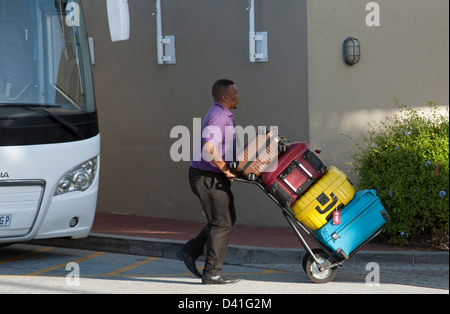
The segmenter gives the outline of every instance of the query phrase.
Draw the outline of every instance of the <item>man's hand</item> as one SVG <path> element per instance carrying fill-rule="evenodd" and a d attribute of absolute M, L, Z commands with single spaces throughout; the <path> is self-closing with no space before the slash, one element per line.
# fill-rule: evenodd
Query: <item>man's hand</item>
<path fill-rule="evenodd" d="M 224 171 L 222 169 L 222 171 L 229 179 L 236 178 L 237 176 L 234 172 L 229 169 Z"/>

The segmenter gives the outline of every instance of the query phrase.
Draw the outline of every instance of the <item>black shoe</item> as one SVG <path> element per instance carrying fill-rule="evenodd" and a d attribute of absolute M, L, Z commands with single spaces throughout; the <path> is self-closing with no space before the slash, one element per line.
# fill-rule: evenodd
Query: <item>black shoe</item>
<path fill-rule="evenodd" d="M 176 253 L 177 258 L 181 261 L 183 261 L 186 266 L 193 274 L 199 278 L 202 278 L 202 276 L 198 270 L 197 269 L 195 262 L 195 260 L 190 256 L 182 249 Z"/>
<path fill-rule="evenodd" d="M 221 275 L 211 276 L 207 276 L 203 275 L 202 280 L 202 284 L 206 285 L 209 284 L 229 284 L 238 282 L 241 279 L 230 279 L 225 277 Z"/>

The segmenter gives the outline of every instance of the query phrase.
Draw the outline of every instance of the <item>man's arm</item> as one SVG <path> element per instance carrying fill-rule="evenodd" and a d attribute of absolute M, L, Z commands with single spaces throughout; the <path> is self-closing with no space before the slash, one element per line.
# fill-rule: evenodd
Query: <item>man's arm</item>
<path fill-rule="evenodd" d="M 236 176 L 229 168 L 225 161 L 223 160 L 221 155 L 219 154 L 219 150 L 217 146 L 214 144 L 210 142 L 206 142 L 204 145 L 204 152 L 209 153 L 210 157 L 212 163 L 229 178 L 235 178 Z"/>

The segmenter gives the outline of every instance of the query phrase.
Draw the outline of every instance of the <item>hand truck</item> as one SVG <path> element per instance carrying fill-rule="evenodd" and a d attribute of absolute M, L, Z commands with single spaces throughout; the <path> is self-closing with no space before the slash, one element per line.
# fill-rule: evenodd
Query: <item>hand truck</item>
<path fill-rule="evenodd" d="M 302 262 L 303 269 L 309 278 L 316 283 L 326 283 L 331 281 L 335 278 L 337 271 L 337 267 L 343 267 L 344 262 L 348 260 L 352 256 L 381 232 L 381 229 L 380 229 L 345 258 L 336 254 L 336 253 L 325 246 L 317 239 L 313 231 L 310 230 L 296 219 L 291 209 L 282 205 L 279 201 L 266 190 L 258 180 L 251 180 L 239 178 L 231 178 L 232 181 L 257 185 L 267 195 L 281 208 L 282 212 L 288 223 L 307 252 L 303 257 Z M 319 248 L 310 248 L 300 231 L 302 231 L 311 237 L 311 238 Z"/>

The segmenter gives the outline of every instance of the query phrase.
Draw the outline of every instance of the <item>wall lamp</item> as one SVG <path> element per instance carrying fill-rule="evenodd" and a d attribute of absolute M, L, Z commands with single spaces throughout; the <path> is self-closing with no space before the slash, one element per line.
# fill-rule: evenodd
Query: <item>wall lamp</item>
<path fill-rule="evenodd" d="M 358 39 L 351 37 L 349 37 L 344 41 L 343 46 L 343 52 L 344 62 L 349 65 L 353 65 L 359 62 L 360 60 L 361 53 L 360 52 L 360 43 Z"/>

